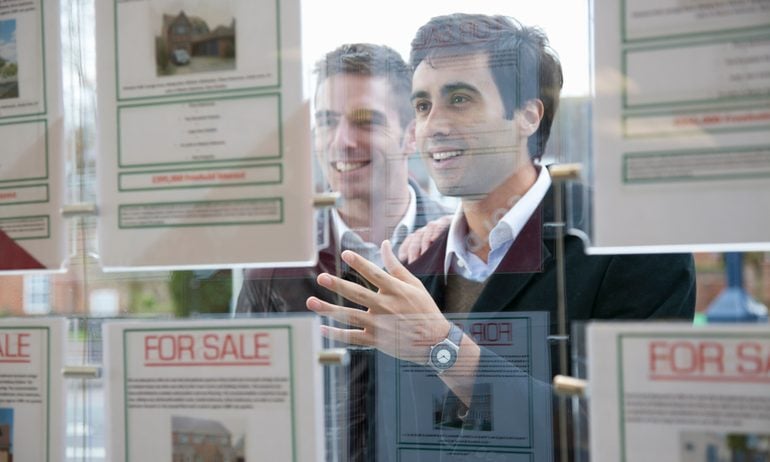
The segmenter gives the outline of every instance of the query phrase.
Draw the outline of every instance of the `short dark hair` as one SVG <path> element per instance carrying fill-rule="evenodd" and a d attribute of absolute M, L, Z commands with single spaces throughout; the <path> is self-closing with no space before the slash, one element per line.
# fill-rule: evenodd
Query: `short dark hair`
<path fill-rule="evenodd" d="M 354 43 L 352 44 L 345 44 L 328 53 L 316 63 L 314 71 L 318 76 L 318 87 L 325 79 L 338 74 L 350 74 L 374 77 L 386 77 L 395 95 L 396 106 L 402 128 L 406 127 L 415 116 L 410 100 L 412 71 L 398 52 L 387 46 L 364 43 Z"/>
<path fill-rule="evenodd" d="M 424 60 L 429 63 L 433 57 L 448 58 L 486 52 L 490 70 L 503 102 L 506 119 L 512 119 L 516 110 L 524 106 L 528 100 L 540 99 L 544 106 L 544 116 L 537 131 L 528 141 L 529 154 L 534 159 L 540 158 L 545 149 L 559 100 L 559 94 L 563 84 L 563 76 L 559 60 L 549 45 L 547 36 L 538 28 L 524 26 L 514 19 L 505 17 L 458 13 L 433 18 L 419 29 L 411 44 L 410 64 L 414 70 Z"/>

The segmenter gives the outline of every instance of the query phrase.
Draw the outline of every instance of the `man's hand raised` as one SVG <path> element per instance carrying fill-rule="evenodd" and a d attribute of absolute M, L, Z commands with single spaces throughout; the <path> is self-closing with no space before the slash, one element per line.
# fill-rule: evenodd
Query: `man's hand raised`
<path fill-rule="evenodd" d="M 331 304 L 314 297 L 307 298 L 307 307 L 314 312 L 351 326 L 347 329 L 328 326 L 323 326 L 323 334 L 332 339 L 354 344 L 374 347 L 392 356 L 421 364 L 425 363 L 431 346 L 447 336 L 451 326 L 420 281 L 401 264 L 393 253 L 390 242 L 386 240 L 382 244 L 381 248 L 385 271 L 354 252 L 345 250 L 342 254 L 342 259 L 378 290 L 374 291 L 326 273 L 320 274 L 316 280 L 319 284 L 351 301 L 366 307 L 367 311 Z"/>

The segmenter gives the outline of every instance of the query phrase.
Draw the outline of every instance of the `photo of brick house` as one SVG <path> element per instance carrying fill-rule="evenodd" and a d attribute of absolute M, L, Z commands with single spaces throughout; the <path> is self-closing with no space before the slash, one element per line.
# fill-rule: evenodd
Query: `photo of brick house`
<path fill-rule="evenodd" d="M 482 383 L 475 386 L 472 398 L 474 404 L 474 408 L 468 412 L 466 416 L 462 418 L 454 416 L 448 419 L 444 410 L 447 409 L 459 409 L 461 403 L 456 395 L 441 393 L 433 396 L 433 423 L 434 429 L 438 430 L 444 427 L 469 430 L 484 431 L 494 431 L 493 418 L 493 409 L 491 384 L 487 383 Z"/>
<path fill-rule="evenodd" d="M 10 425 L 0 425 L 0 462 L 13 462 L 13 455 L 11 451 L 10 440 Z"/>
<path fill-rule="evenodd" d="M 0 408 L 0 462 L 13 462 L 13 440 L 12 436 L 13 422 L 13 409 L 9 408 Z"/>
<path fill-rule="evenodd" d="M 181 416 L 172 416 L 172 462 L 245 462 L 243 436 L 233 441 L 233 434 L 220 422 L 215 420 Z"/>
<path fill-rule="evenodd" d="M 163 14 L 160 34 L 156 38 L 156 56 L 158 75 L 169 75 L 209 71 L 235 69 L 236 46 L 235 39 L 235 18 L 231 19 L 230 23 L 226 25 L 222 24 L 211 27 L 206 20 L 198 16 L 188 15 L 183 9 L 175 14 Z"/>
<path fill-rule="evenodd" d="M 8 20 L 0 20 L 0 99 L 13 98 L 19 97 L 18 58 L 18 49 L 16 41 L 16 19 L 10 19 Z"/>
<path fill-rule="evenodd" d="M 700 432 L 695 431 L 680 433 L 679 461 L 684 462 L 733 462 L 737 461 L 758 462 L 765 462 L 770 461 L 770 434 L 744 433 L 736 433 Z"/>

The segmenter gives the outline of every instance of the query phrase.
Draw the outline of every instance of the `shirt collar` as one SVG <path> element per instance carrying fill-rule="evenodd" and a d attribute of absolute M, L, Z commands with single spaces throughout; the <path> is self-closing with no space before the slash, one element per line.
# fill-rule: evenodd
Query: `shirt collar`
<path fill-rule="evenodd" d="M 530 189 L 509 209 L 503 215 L 493 227 L 489 236 L 490 254 L 504 246 L 509 246 L 514 241 L 544 198 L 551 184 L 551 179 L 547 168 L 541 165 L 537 179 Z M 460 268 L 454 268 L 458 273 L 476 281 L 479 278 L 469 273 L 468 264 L 470 258 L 468 225 L 461 205 L 456 211 L 449 228 L 444 263 L 444 276 L 448 275 L 454 261 L 458 260 L 463 262 Z M 501 254 L 496 260 L 488 259 L 488 265 L 494 265 L 495 268 L 487 268 L 490 275 L 503 258 Z"/>
<path fill-rule="evenodd" d="M 406 236 L 414 231 L 417 213 L 416 198 L 416 193 L 411 185 L 407 185 L 409 193 L 409 202 L 406 212 L 393 230 L 390 239 L 392 245 L 396 248 L 403 241 Z M 333 223 L 335 242 L 339 245 L 346 233 L 351 233 L 356 236 L 359 240 L 358 233 L 347 225 L 335 207 L 331 212 Z M 379 244 L 367 242 L 365 244 L 379 248 Z"/>
<path fill-rule="evenodd" d="M 544 199 L 551 184 L 551 179 L 547 168 L 541 167 L 536 181 L 530 189 L 509 209 L 492 230 L 489 237 L 490 243 L 490 248 L 493 250 L 501 247 L 504 243 L 515 240 L 539 205 Z"/>

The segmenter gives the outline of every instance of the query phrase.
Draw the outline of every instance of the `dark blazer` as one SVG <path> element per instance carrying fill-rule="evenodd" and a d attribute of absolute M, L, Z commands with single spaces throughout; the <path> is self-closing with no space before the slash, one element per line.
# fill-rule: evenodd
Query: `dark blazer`
<path fill-rule="evenodd" d="M 586 255 L 582 239 L 568 234 L 564 240 L 567 322 L 594 319 L 693 319 L 695 304 L 695 273 L 692 254 Z M 472 308 L 471 312 L 550 311 L 552 327 L 556 325 L 557 298 L 555 232 L 543 224 L 553 222 L 553 191 L 549 190 L 548 194 L 512 245 L 497 270 L 487 281 L 486 285 Z M 422 256 L 408 267 L 423 283 L 439 306 L 443 308 L 446 285 L 443 270 L 448 230 Z"/>

